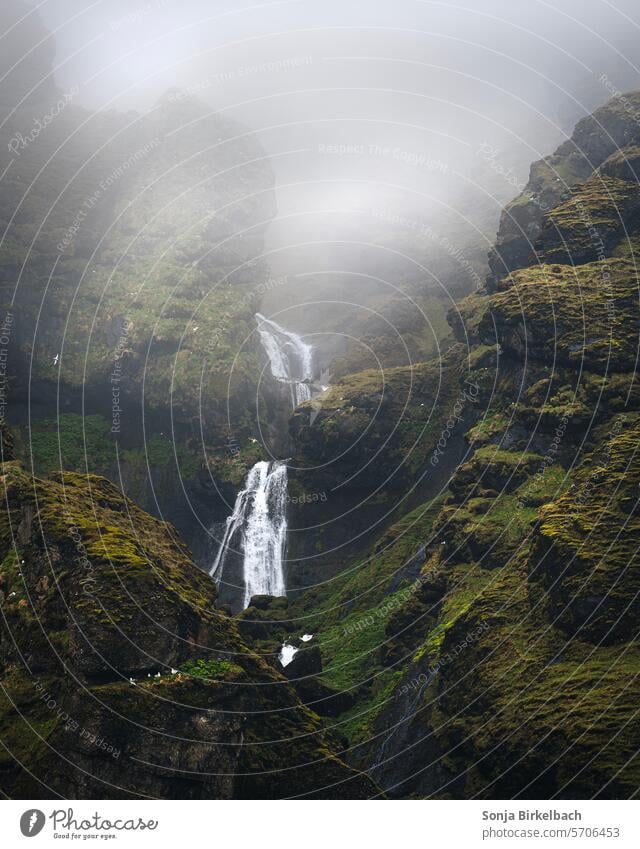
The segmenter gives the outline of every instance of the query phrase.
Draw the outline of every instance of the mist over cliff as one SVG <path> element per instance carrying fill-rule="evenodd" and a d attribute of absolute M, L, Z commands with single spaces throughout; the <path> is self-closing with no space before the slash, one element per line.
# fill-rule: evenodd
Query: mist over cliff
<path fill-rule="evenodd" d="M 640 395 L 637 382 L 640 125 L 640 27 L 632 0 L 364 3 L 158 1 L 5 3 L 0 7 L 0 596 L 0 789 L 7 798 L 316 799 L 631 799 L 640 787 L 638 588 Z"/>

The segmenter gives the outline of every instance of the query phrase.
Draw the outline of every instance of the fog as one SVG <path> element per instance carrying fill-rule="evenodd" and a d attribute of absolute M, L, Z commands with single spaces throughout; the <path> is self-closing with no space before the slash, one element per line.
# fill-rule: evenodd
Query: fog
<path fill-rule="evenodd" d="M 309 265 L 308 254 L 293 260 L 289 245 L 321 240 L 365 238 L 399 215 L 434 221 L 453 214 L 491 238 L 501 206 L 523 187 L 530 162 L 552 151 L 569 133 L 577 120 L 618 91 L 638 84 L 639 11 L 633 0 L 602 0 L 434 2 L 383 2 L 290 0 L 260 3 L 195 0 L 102 0 L 43 0 L 37 8 L 56 41 L 56 80 L 63 89 L 78 88 L 77 102 L 94 109 L 148 110 L 170 89 L 176 99 L 190 94 L 255 130 L 270 158 L 276 178 L 278 217 L 269 230 L 268 243 L 275 272 Z"/>

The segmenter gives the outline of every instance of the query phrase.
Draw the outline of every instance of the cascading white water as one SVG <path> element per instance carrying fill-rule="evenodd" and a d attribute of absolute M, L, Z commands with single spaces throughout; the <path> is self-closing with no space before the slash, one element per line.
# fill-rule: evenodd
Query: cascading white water
<path fill-rule="evenodd" d="M 263 347 L 269 360 L 271 373 L 275 380 L 288 384 L 291 388 L 292 404 L 294 408 L 304 401 L 309 400 L 312 395 L 310 383 L 313 379 L 313 351 L 312 346 L 304 342 L 299 335 L 285 329 L 275 322 L 257 312 L 258 330 Z"/>
<path fill-rule="evenodd" d="M 248 606 L 250 599 L 254 595 L 284 596 L 285 592 L 283 561 L 287 525 L 286 514 L 287 486 L 287 470 L 284 464 L 260 462 L 253 467 L 252 472 L 258 467 L 258 484 L 247 519 L 244 535 L 244 579 L 245 583 L 244 606 Z"/>
<path fill-rule="evenodd" d="M 223 577 L 225 561 L 230 551 L 236 546 L 242 557 L 244 586 L 243 607 L 247 607 L 253 595 L 281 596 L 286 595 L 283 564 L 287 525 L 286 514 L 287 486 L 287 465 L 275 462 L 260 461 L 253 466 L 247 476 L 244 489 L 238 493 L 232 514 L 227 520 L 224 536 L 209 574 L 220 583 Z"/>
<path fill-rule="evenodd" d="M 231 556 L 241 558 L 244 589 L 243 596 L 243 608 L 247 607 L 253 595 L 285 596 L 286 592 L 283 563 L 286 538 L 287 468 L 283 463 L 260 461 L 254 465 L 247 475 L 244 488 L 237 495 L 232 515 L 226 520 L 225 531 L 209 574 L 220 584 L 223 580 L 225 565 Z M 258 313 L 256 317 L 260 339 L 269 360 L 272 377 L 290 386 L 292 407 L 312 398 L 313 362 L 313 349 L 300 336 L 283 328 L 278 324 Z M 237 558 L 230 572 L 237 571 Z"/>

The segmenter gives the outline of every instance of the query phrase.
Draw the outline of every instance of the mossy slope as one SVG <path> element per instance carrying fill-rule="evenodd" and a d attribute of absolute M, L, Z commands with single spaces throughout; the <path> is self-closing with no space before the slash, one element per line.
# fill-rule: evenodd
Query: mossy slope
<path fill-rule="evenodd" d="M 285 679 L 244 645 L 233 622 L 216 608 L 215 583 L 192 562 L 173 528 L 145 514 L 104 478 L 61 472 L 50 480 L 34 479 L 11 459 L 1 467 L 5 509 L 0 527 L 2 545 L 0 575 L 3 624 L 0 646 L 0 733 L 6 748 L 0 764 L 0 779 L 4 792 L 13 797 L 120 797 L 202 798 L 371 795 L 377 790 L 365 777 L 349 768 L 335 755 L 335 742 L 323 729 L 317 716 L 301 704 Z"/>
<path fill-rule="evenodd" d="M 379 559 L 362 560 L 360 571 L 335 584 L 340 590 L 315 588 L 307 597 L 319 606 L 330 601 L 325 621 L 318 624 L 326 680 L 357 694 L 357 705 L 335 723 L 350 739 L 352 761 L 366 769 L 390 795 L 449 798 L 628 798 L 640 788 L 640 740 L 637 719 L 640 690 L 640 648 L 637 598 L 640 482 L 637 362 L 639 317 L 634 251 L 638 240 L 636 154 L 640 133 L 630 107 L 640 105 L 638 93 L 613 101 L 577 126 L 573 139 L 542 163 L 534 164 L 527 192 L 507 208 L 491 263 L 493 273 L 487 290 L 470 295 L 449 317 L 457 339 L 466 346 L 463 369 L 452 371 L 444 397 L 455 398 L 465 378 L 478 386 L 477 412 L 466 435 L 469 451 L 450 477 L 447 494 L 438 502 L 420 553 L 421 567 L 396 604 L 398 587 L 381 579 Z M 338 416 L 348 383 L 326 401 L 326 422 Z M 331 604 L 347 607 L 351 592 L 356 610 L 340 621 L 331 621 Z M 382 596 L 367 592 L 367 585 L 384 587 Z M 356 402 L 352 419 L 365 413 Z"/>

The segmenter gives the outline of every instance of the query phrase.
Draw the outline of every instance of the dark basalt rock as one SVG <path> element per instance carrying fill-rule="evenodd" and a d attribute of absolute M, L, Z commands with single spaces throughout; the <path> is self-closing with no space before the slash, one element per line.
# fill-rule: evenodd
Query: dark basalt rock
<path fill-rule="evenodd" d="M 237 614 L 236 620 L 240 632 L 246 640 L 251 641 L 264 640 L 279 644 L 287 633 L 292 629 L 293 625 L 287 613 L 288 601 L 286 597 L 281 598 L 263 595 L 252 596 L 248 607 Z"/>
<path fill-rule="evenodd" d="M 334 690 L 316 678 L 306 678 L 292 682 L 303 703 L 311 710 L 323 717 L 337 717 L 351 709 L 355 703 L 355 697 L 351 692 Z"/>
<path fill-rule="evenodd" d="M 640 785 L 640 731 L 631 721 L 640 698 L 637 591 L 638 587 L 640 397 L 636 387 L 639 315 L 634 258 L 640 234 L 635 173 L 640 129 L 635 118 L 639 92 L 613 101 L 577 126 L 572 141 L 533 168 L 527 191 L 506 210 L 491 264 L 489 291 L 473 293 L 450 313 L 457 339 L 467 344 L 469 371 L 478 387 L 483 411 L 467 427 L 468 455 L 454 470 L 431 525 L 425 566 L 405 596 L 400 589 L 383 604 L 379 597 L 348 615 L 344 627 L 334 623 L 321 643 L 328 672 L 335 660 L 355 666 L 352 691 L 367 718 L 350 731 L 354 763 L 367 770 L 390 795 L 447 798 L 630 798 Z M 346 587 L 365 595 L 369 584 L 388 588 L 375 547 Z M 586 238 L 582 211 L 593 218 L 604 258 L 593 259 L 593 232 Z M 356 686 L 372 668 L 384 684 L 364 690 Z M 354 643 L 333 647 L 341 633 L 358 636 Z M 563 240 L 571 246 L 571 264 L 557 246 Z M 527 238 L 548 261 L 540 265 Z"/>
<path fill-rule="evenodd" d="M 571 189 L 591 177 L 595 169 L 623 148 L 637 143 L 639 134 L 636 116 L 640 99 L 640 94 L 634 92 L 621 98 L 615 98 L 577 124 L 571 139 L 559 147 L 553 155 L 532 164 L 528 183 L 521 195 L 506 207 L 502 215 L 495 246 L 489 253 L 490 274 L 487 285 L 494 291 L 502 278 L 513 270 L 533 265 L 538 261 L 534 246 L 542 231 L 544 216 L 570 197 Z"/>
<path fill-rule="evenodd" d="M 340 691 L 327 685 L 318 677 L 322 675 L 322 659 L 319 646 L 298 639 L 288 640 L 291 645 L 295 645 L 298 650 L 291 662 L 283 670 L 284 674 L 295 688 L 304 704 L 320 716 L 336 717 L 353 707 L 355 700 L 353 693 L 346 691 Z"/>
<path fill-rule="evenodd" d="M 285 676 L 291 681 L 295 681 L 312 676 L 316 676 L 322 674 L 322 658 L 319 646 L 312 643 L 306 644 L 304 642 L 292 660 L 284 669 Z"/>

